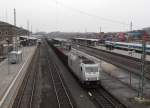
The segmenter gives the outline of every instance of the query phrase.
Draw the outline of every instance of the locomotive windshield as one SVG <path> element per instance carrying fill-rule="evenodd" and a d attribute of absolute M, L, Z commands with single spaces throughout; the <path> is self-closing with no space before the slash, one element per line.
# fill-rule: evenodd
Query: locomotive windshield
<path fill-rule="evenodd" d="M 98 72 L 98 67 L 87 67 L 85 68 L 86 72 Z"/>

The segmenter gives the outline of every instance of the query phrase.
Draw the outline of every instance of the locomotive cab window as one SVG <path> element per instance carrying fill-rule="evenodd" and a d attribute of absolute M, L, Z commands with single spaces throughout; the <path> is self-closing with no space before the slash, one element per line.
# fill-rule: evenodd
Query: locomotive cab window
<path fill-rule="evenodd" d="M 96 67 L 86 67 L 86 72 L 98 72 L 98 68 Z"/>

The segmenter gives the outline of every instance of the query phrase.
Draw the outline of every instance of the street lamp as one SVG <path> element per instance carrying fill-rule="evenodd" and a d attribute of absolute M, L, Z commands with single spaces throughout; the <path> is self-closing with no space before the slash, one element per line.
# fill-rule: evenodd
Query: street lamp
<path fill-rule="evenodd" d="M 7 50 L 8 62 L 8 76 L 10 72 L 9 59 L 9 44 L 10 42 L 8 38 L 6 39 L 8 46 Z"/>

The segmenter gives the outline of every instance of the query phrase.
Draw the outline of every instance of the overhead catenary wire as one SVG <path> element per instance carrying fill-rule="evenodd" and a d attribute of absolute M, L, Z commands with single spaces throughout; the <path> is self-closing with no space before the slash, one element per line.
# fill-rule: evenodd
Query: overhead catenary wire
<path fill-rule="evenodd" d="M 76 8 L 72 7 L 68 5 L 66 5 L 63 3 L 57 0 L 51 0 L 54 2 L 58 5 L 59 5 L 70 10 L 75 11 L 81 14 L 92 17 L 102 20 L 106 22 L 117 24 L 125 26 L 129 26 L 130 28 L 130 22 L 128 23 L 126 23 L 122 21 L 112 19 L 103 17 L 101 16 L 86 12 Z M 139 28 L 139 26 L 135 25 L 132 24 L 132 28 L 133 27 Z"/>

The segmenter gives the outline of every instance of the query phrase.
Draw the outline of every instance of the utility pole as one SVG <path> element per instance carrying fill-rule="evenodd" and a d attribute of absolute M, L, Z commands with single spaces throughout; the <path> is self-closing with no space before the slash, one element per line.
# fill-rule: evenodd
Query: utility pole
<path fill-rule="evenodd" d="M 130 31 L 132 31 L 132 26 L 133 28 L 132 20 L 130 23 Z"/>
<path fill-rule="evenodd" d="M 31 26 L 31 37 L 32 35 L 32 24 Z"/>
<path fill-rule="evenodd" d="M 7 8 L 5 11 L 5 21 L 8 22 L 8 17 Z"/>
<path fill-rule="evenodd" d="M 14 24 L 16 27 L 16 9 L 14 7 Z"/>
<path fill-rule="evenodd" d="M 132 20 L 130 23 L 130 30 L 132 33 Z M 130 79 L 129 83 L 130 81 L 130 87 L 131 85 L 131 79 L 132 81 L 131 74 L 131 70 L 130 72 Z M 128 38 L 128 43 L 129 41 L 129 36 Z M 133 51 L 132 53 L 131 51 L 131 57 L 132 55 Z M 128 48 L 129 50 L 129 45 Z M 129 52 L 129 51 L 128 50 L 128 52 Z"/>
<path fill-rule="evenodd" d="M 9 61 L 9 49 L 7 51 L 8 63 L 8 68 L 7 66 L 8 72 L 8 76 L 10 74 L 10 70 Z M 8 45 L 8 49 L 9 47 L 9 39 L 8 38 L 6 40 Z"/>
<path fill-rule="evenodd" d="M 140 99 L 141 100 L 145 99 L 143 97 L 144 80 L 145 69 L 145 65 L 146 51 L 146 41 L 147 35 L 145 32 L 142 42 L 142 49 L 141 62 L 141 73 L 139 81 L 139 89 L 138 96 Z"/>
<path fill-rule="evenodd" d="M 15 34 L 14 39 L 14 50 L 17 50 L 17 42 L 18 44 L 17 39 L 17 35 L 16 22 L 16 9 L 14 7 L 14 27 L 15 25 L 14 29 L 15 27 L 14 32 L 14 36 Z"/>
<path fill-rule="evenodd" d="M 28 36 L 27 42 L 29 46 L 29 41 L 30 31 L 30 27 L 29 20 L 27 20 L 27 24 Z"/>
<path fill-rule="evenodd" d="M 100 28 L 100 34 L 101 32 L 101 26 Z"/>
<path fill-rule="evenodd" d="M 30 31 L 29 29 L 30 23 L 29 25 L 29 20 L 27 20 L 27 30 Z M 28 33 L 28 37 L 29 35 L 31 33 Z"/>

